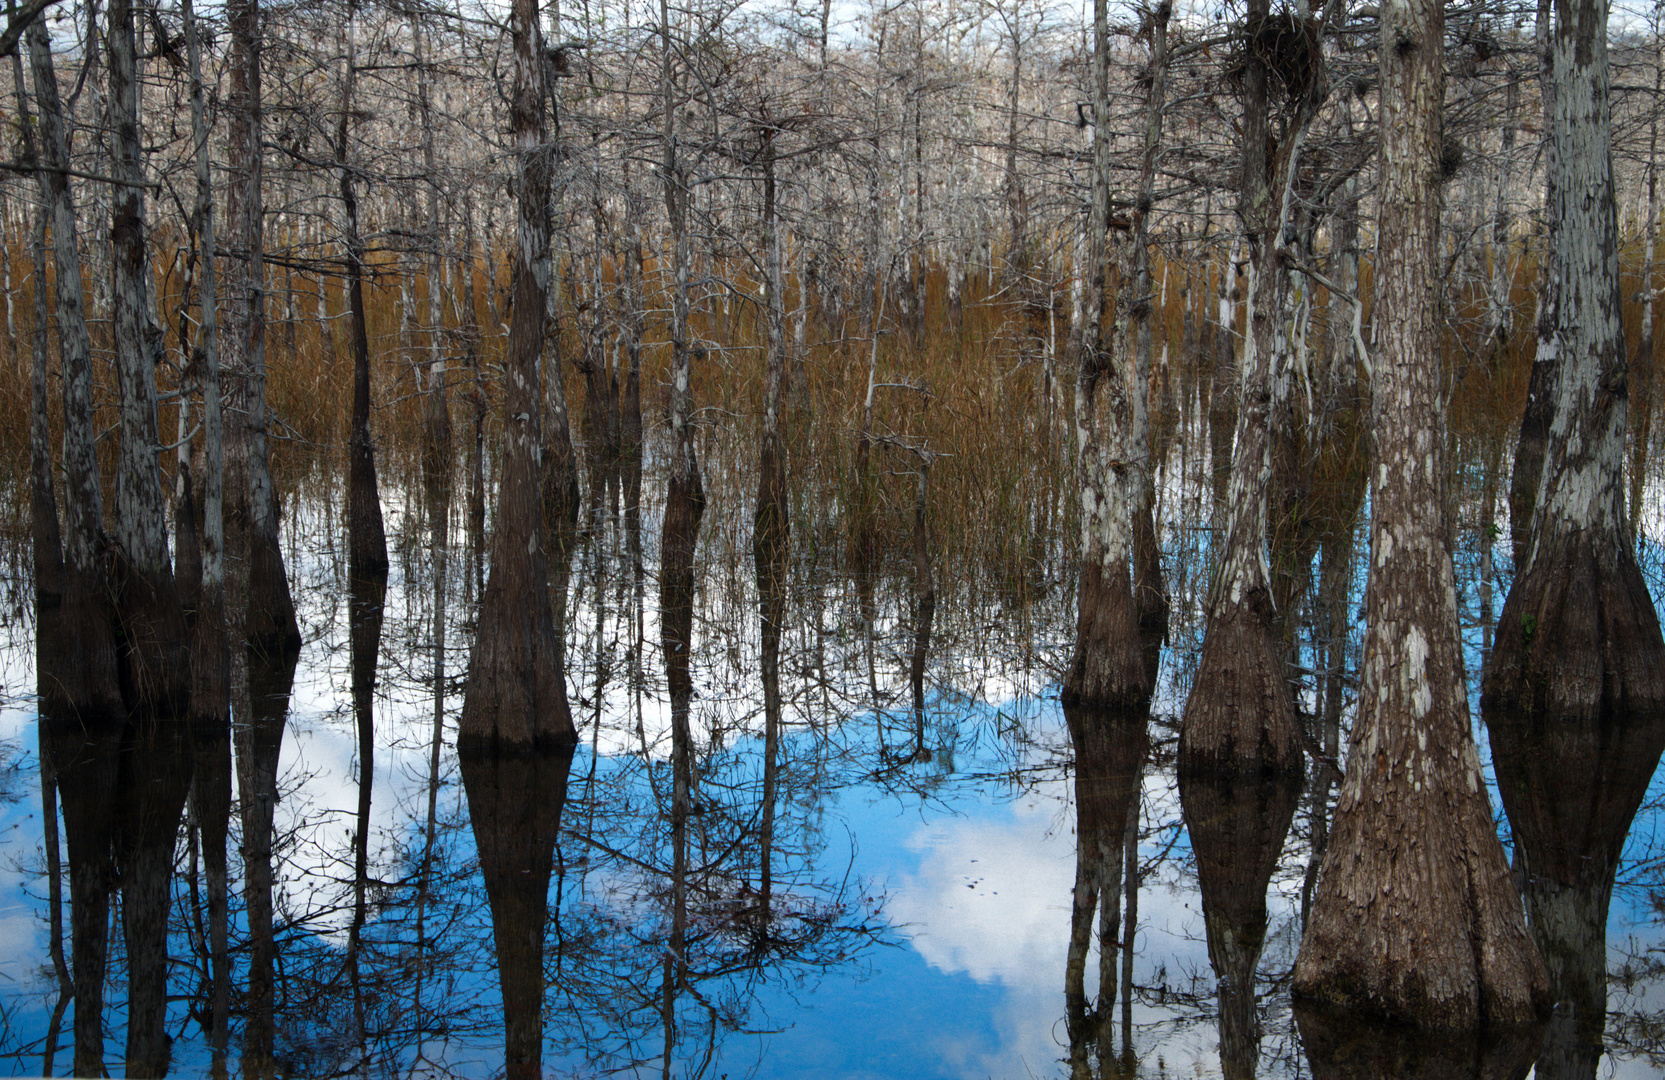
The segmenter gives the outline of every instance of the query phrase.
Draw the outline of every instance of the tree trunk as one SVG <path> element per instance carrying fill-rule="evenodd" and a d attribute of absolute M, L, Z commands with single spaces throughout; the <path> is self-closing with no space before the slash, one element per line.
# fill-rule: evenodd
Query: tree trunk
<path fill-rule="evenodd" d="M 229 510 L 247 568 L 246 607 L 242 627 L 246 641 L 280 667 L 288 664 L 290 654 L 298 654 L 300 636 L 279 541 L 278 507 L 269 463 L 265 355 L 265 292 L 263 202 L 263 136 L 260 0 L 231 0 L 226 9 L 232 40 L 228 156 L 233 181 L 228 190 L 228 233 L 247 255 L 228 266 L 227 334 L 220 344 L 226 365 L 240 383 L 232 414 L 240 420 L 228 455 L 231 495 Z"/>
<path fill-rule="evenodd" d="M 1557 378 L 1560 290 L 1564 276 L 1558 264 L 1557 225 L 1552 219 L 1539 298 L 1536 351 L 1516 451 L 1509 496 L 1512 552 L 1515 571 L 1519 575 L 1530 557 L 1530 536 L 1551 420 L 1556 406 L 1553 399 Z M 1556 0 L 1538 0 L 1535 37 L 1540 63 L 1539 87 L 1545 133 L 1555 132 L 1558 94 L 1553 23 Z M 1545 208 L 1557 204 L 1558 167 L 1554 157 L 1561 149 L 1552 134 L 1543 149 L 1547 182 Z"/>
<path fill-rule="evenodd" d="M 535 0 L 515 0 L 511 13 L 514 71 L 510 118 L 516 153 L 518 220 L 511 281 L 513 299 L 504 384 L 504 448 L 490 575 L 481 603 L 460 724 L 459 757 L 490 904 L 504 1006 L 506 1074 L 513 1079 L 541 1076 L 544 924 L 552 857 L 576 737 L 566 693 L 565 675 L 550 606 L 542 492 L 543 404 L 539 367 L 544 350 L 549 282 L 551 153 L 546 137 L 546 93 L 541 30 Z"/>
<path fill-rule="evenodd" d="M 1606 1011 L 1605 919 L 1627 831 L 1665 748 L 1665 640 L 1632 546 L 1623 479 L 1628 402 L 1621 305 L 1618 228 L 1613 201 L 1606 5 L 1593 0 L 1557 2 L 1553 41 L 1554 113 L 1550 216 L 1558 285 L 1553 340 L 1557 361 L 1548 400 L 1551 416 L 1525 559 L 1503 606 L 1482 698 L 1503 800 L 1526 872 L 1525 896 L 1531 929 L 1545 960 L 1558 1009 L 1542 1077 L 1594 1077 Z"/>
<path fill-rule="evenodd" d="M 366 249 L 360 229 L 356 187 L 348 156 L 356 77 L 356 41 L 355 6 L 349 6 L 346 31 L 347 47 L 341 107 L 336 134 L 336 163 L 339 170 L 339 191 L 342 202 L 347 274 L 346 285 L 353 370 L 353 391 L 349 445 L 348 507 L 349 575 L 366 580 L 387 575 L 388 559 L 373 444 L 369 428 L 371 389 L 370 357 L 363 283 Z"/>
<path fill-rule="evenodd" d="M 1151 48 L 1145 134 L 1138 191 L 1132 216 L 1131 289 L 1122 289 L 1116 303 L 1125 334 L 1123 353 L 1135 357 L 1130 397 L 1132 408 L 1131 446 L 1138 494 L 1133 509 L 1134 596 L 1148 684 L 1154 688 L 1160 664 L 1160 651 L 1168 633 L 1169 603 L 1162 575 L 1159 540 L 1154 519 L 1155 493 L 1152 476 L 1163 455 L 1153 455 L 1147 404 L 1152 357 L 1150 239 L 1150 220 L 1155 200 L 1156 164 L 1161 145 L 1168 73 L 1167 31 L 1173 5 L 1163 2 L 1151 12 L 1149 24 Z"/>
<path fill-rule="evenodd" d="M 202 581 L 191 643 L 191 721 L 194 750 L 192 802 L 199 829 L 208 882 L 210 977 L 209 1035 L 212 1075 L 218 1080 L 226 1076 L 230 1010 L 229 895 L 227 852 L 231 798 L 230 659 L 226 620 L 223 502 L 224 443 L 217 332 L 217 260 L 213 197 L 198 30 L 191 0 L 182 0 L 182 14 L 190 71 L 191 111 L 195 157 L 199 284 L 199 328 L 195 358 L 200 366 L 204 437 L 202 558 Z"/>
<path fill-rule="evenodd" d="M 764 775 L 760 821 L 760 868 L 759 905 L 766 920 L 769 915 L 772 892 L 775 809 L 782 702 L 780 687 L 779 652 L 784 623 L 790 551 L 790 524 L 784 442 L 781 432 L 781 411 L 787 368 L 782 247 L 778 226 L 775 145 L 773 128 L 764 131 L 764 217 L 765 303 L 767 323 L 767 368 L 758 488 L 754 519 L 753 556 L 759 595 L 761 640 L 760 663 L 765 705 Z"/>
<path fill-rule="evenodd" d="M 1542 962 L 1528 937 L 1493 824 L 1469 723 L 1453 573 L 1443 507 L 1445 446 L 1438 322 L 1438 243 L 1443 73 L 1443 11 L 1433 0 L 1411 0 L 1383 12 L 1379 79 L 1385 99 L 1400 103 L 1381 126 L 1383 175 L 1380 205 L 1373 433 L 1376 454 L 1367 624 L 1359 706 L 1348 767 L 1294 977 L 1297 995 L 1434 1029 L 1469 1031 L 1529 1022 L 1542 1010 L 1547 988 Z"/>
<path fill-rule="evenodd" d="M 645 317 L 641 283 L 643 270 L 642 215 L 645 211 L 639 196 L 630 186 L 626 179 L 627 233 L 622 268 L 625 310 L 620 331 L 627 364 L 620 400 L 620 444 L 619 451 L 623 508 L 627 547 L 638 575 L 642 569 L 641 523 L 641 495 L 643 452 L 643 436 L 640 370 Z"/>
<path fill-rule="evenodd" d="M 114 884 L 112 853 L 119 744 L 126 715 L 118 674 L 115 621 L 103 548 L 102 499 L 93 433 L 91 348 L 84 313 L 75 210 L 68 182 L 68 144 L 47 29 L 39 19 L 29 26 L 27 37 L 40 125 L 42 170 L 37 176 L 52 225 L 59 348 L 64 400 L 63 472 L 64 492 L 63 574 L 57 618 L 45 617 L 38 628 L 38 655 L 49 658 L 38 674 L 46 691 L 40 703 L 43 742 L 58 780 L 71 873 L 71 954 L 75 1003 L 73 1072 L 94 1077 L 103 1073 L 102 1003 L 108 945 L 109 893 Z"/>
<path fill-rule="evenodd" d="M 1064 700 L 1116 710 L 1143 710 L 1152 689 L 1139 629 L 1129 564 L 1134 544 L 1132 517 L 1142 489 L 1127 463 L 1134 459 L 1131 395 L 1143 389 L 1131 386 L 1130 356 L 1112 357 L 1109 345 L 1118 342 L 1116 333 L 1106 334 L 1102 323 L 1107 262 L 1104 243 L 1109 207 L 1109 27 L 1106 0 L 1094 0 L 1095 77 L 1092 196 L 1083 302 L 1085 313 L 1070 342 L 1078 373 L 1076 435 L 1082 519 L 1082 552 L 1075 645 L 1062 690 Z"/>
<path fill-rule="evenodd" d="M 122 914 L 128 961 L 127 1076 L 163 1076 L 169 1068 L 170 1041 L 165 1031 L 168 968 L 167 925 L 174 843 L 189 785 L 191 757 L 187 726 L 189 679 L 186 623 L 173 576 L 165 520 L 167 500 L 161 475 L 155 375 L 164 339 L 150 302 L 151 266 L 146 244 L 134 16 L 129 0 L 110 0 L 105 40 L 108 56 L 112 171 L 118 184 L 112 195 L 113 326 L 122 434 L 116 480 L 117 608 L 124 647 L 117 652 L 130 719 L 123 737 L 116 850 L 123 897 Z"/>

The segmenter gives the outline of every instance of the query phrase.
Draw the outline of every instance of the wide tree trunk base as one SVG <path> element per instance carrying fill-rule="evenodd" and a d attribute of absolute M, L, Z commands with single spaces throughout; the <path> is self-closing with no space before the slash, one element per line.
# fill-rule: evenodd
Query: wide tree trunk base
<path fill-rule="evenodd" d="M 1144 712 L 1153 690 L 1133 592 L 1131 574 L 1124 560 L 1115 561 L 1107 572 L 1099 559 L 1089 557 L 1083 561 L 1079 589 L 1075 648 L 1060 692 L 1063 702 L 1114 712 Z"/>
<path fill-rule="evenodd" d="M 1211 618 L 1185 710 L 1179 749 L 1179 771 L 1182 791 L 1188 777 L 1239 775 L 1247 777 L 1300 775 L 1304 768 L 1298 728 L 1285 671 L 1270 624 L 1268 596 L 1258 589 L 1238 602 L 1222 597 Z"/>

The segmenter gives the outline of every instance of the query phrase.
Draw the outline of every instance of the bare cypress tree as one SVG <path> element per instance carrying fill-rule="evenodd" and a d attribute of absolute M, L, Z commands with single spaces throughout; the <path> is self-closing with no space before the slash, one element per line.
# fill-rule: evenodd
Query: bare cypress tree
<path fill-rule="evenodd" d="M 163 334 L 151 302 L 151 265 L 146 241 L 144 157 L 141 148 L 134 12 L 129 0 L 111 0 L 104 38 L 108 57 L 108 97 L 113 181 L 111 226 L 113 327 L 122 434 L 116 479 L 117 608 L 124 645 L 118 652 L 130 721 L 124 737 L 116 850 L 123 898 L 122 917 L 128 960 L 127 1074 L 131 1076 L 163 1076 L 168 1070 L 171 1043 L 165 1031 L 168 968 L 167 925 L 175 838 L 188 790 L 191 765 L 187 720 L 189 674 L 186 623 L 172 571 L 165 517 L 167 500 L 161 474 L 155 371 L 162 356 Z"/>
<path fill-rule="evenodd" d="M 1425 1028 L 1467 1030 L 1531 1021 L 1540 1011 L 1547 989 L 1543 965 L 1528 935 L 1493 824 L 1470 728 L 1452 568 L 1443 505 L 1445 447 L 1438 321 L 1443 65 L 1443 10 L 1434 0 L 1399 0 L 1382 8 L 1379 69 L 1382 100 L 1392 102 L 1381 123 L 1376 329 L 1380 348 L 1374 363 L 1373 433 L 1377 467 L 1372 494 L 1371 566 L 1359 711 L 1334 824 L 1294 976 L 1297 994 L 1337 1006 L 1387 1015 Z"/>
<path fill-rule="evenodd" d="M 1094 0 L 1094 84 L 1091 195 L 1086 265 L 1078 271 L 1087 278 L 1082 300 L 1085 317 L 1076 325 L 1070 344 L 1078 374 L 1076 436 L 1082 518 L 1081 563 L 1075 645 L 1062 690 L 1064 699 L 1112 709 L 1141 709 L 1152 690 L 1140 639 L 1129 564 L 1133 543 L 1131 515 L 1139 486 L 1125 463 L 1133 459 L 1130 356 L 1112 356 L 1116 335 L 1102 327 L 1107 263 L 1105 240 L 1109 217 L 1110 117 L 1109 21 L 1105 0 Z"/>
<path fill-rule="evenodd" d="M 668 1076 L 676 996 L 687 977 L 686 938 L 687 920 L 688 821 L 693 805 L 693 753 L 690 717 L 693 686 L 690 672 L 694 589 L 694 558 L 705 499 L 691 425 L 691 366 L 696 353 L 689 340 L 689 299 L 691 256 L 688 219 L 691 177 L 680 142 L 678 88 L 674 75 L 672 33 L 667 0 L 660 0 L 661 98 L 664 117 L 661 174 L 672 248 L 670 441 L 671 447 L 667 499 L 661 534 L 661 640 L 671 701 L 673 790 L 671 821 L 673 835 L 672 922 L 665 962 L 663 996 L 667 1046 L 663 1066 Z"/>
<path fill-rule="evenodd" d="M 349 573 L 361 577 L 386 576 L 388 560 L 373 445 L 369 429 L 371 385 L 369 346 L 363 283 L 365 268 L 365 244 L 360 227 L 356 179 L 349 157 L 357 69 L 356 50 L 356 1 L 348 0 L 346 34 L 347 43 L 340 112 L 337 123 L 335 151 L 339 190 L 342 206 L 347 275 L 346 286 L 353 365 L 353 394 L 349 443 L 348 512 L 349 543 Z"/>
<path fill-rule="evenodd" d="M 1665 641 L 1631 541 L 1623 478 L 1628 417 L 1627 362 L 1621 313 L 1619 233 L 1614 204 L 1607 4 L 1598 0 L 1559 0 L 1553 36 L 1553 145 L 1547 218 L 1551 223 L 1555 301 L 1546 439 L 1524 562 L 1503 606 L 1482 699 L 1502 796 L 1518 846 L 1529 924 L 1544 958 L 1558 1006 L 1539 1076 L 1590 1077 L 1597 1071 L 1606 1016 L 1606 917 L 1625 838 L 1665 747 Z"/>
<path fill-rule="evenodd" d="M 240 422 L 228 448 L 231 523 L 247 567 L 246 595 L 238 598 L 245 638 L 251 648 L 287 663 L 287 656 L 299 650 L 300 636 L 279 541 L 277 500 L 270 473 L 266 395 L 263 161 L 262 37 L 260 0 L 234 0 L 226 5 L 232 43 L 229 113 L 228 162 L 233 179 L 227 198 L 228 236 L 243 258 L 230 260 L 227 269 L 228 305 L 222 355 L 234 379 L 235 398 L 232 413 Z"/>
<path fill-rule="evenodd" d="M 77 1075 L 101 1075 L 103 1068 L 102 1004 L 108 945 L 109 895 L 114 883 L 112 851 L 120 738 L 127 717 L 118 679 L 115 625 L 103 539 L 102 498 L 93 432 L 91 347 L 85 318 L 75 207 L 69 186 L 70 163 L 65 120 L 46 27 L 35 21 L 26 32 L 39 119 L 42 170 L 36 174 L 51 222 L 59 348 L 64 400 L 63 470 L 64 480 L 63 578 L 58 617 L 40 625 L 53 661 L 41 705 L 42 733 L 59 787 L 70 866 L 71 910 L 71 955 L 75 1004 L 73 1069 Z"/>
<path fill-rule="evenodd" d="M 1137 493 L 1132 511 L 1134 538 L 1134 600 L 1145 658 L 1147 680 L 1154 689 L 1160 662 L 1160 649 L 1167 635 L 1169 610 L 1154 519 L 1153 463 L 1162 460 L 1160 451 L 1153 459 L 1146 403 L 1152 357 L 1152 301 L 1150 245 L 1150 222 L 1155 202 L 1156 165 L 1162 142 L 1168 75 L 1168 26 L 1173 4 L 1163 0 L 1145 17 L 1151 48 L 1147 71 L 1148 81 L 1144 141 L 1140 161 L 1139 184 L 1132 215 L 1131 271 L 1117 301 L 1124 355 L 1133 356 L 1131 447 L 1136 474 Z"/>
<path fill-rule="evenodd" d="M 43 844 L 46 860 L 49 937 L 48 948 L 59 991 L 47 1029 L 42 1074 L 52 1074 L 64 1014 L 76 995 L 63 948 L 62 919 L 62 867 L 58 820 L 58 785 L 46 711 L 48 703 L 62 698 L 56 667 L 62 645 L 60 638 L 64 585 L 63 545 L 53 477 L 48 390 L 49 307 L 46 280 L 46 233 L 53 206 L 43 198 L 36 212 L 30 249 L 34 284 L 30 403 L 30 520 L 36 623 L 36 677 L 42 720 L 38 730 Z M 12 62 L 24 164 L 39 165 L 41 161 L 26 90 L 21 56 L 14 43 Z"/>
<path fill-rule="evenodd" d="M 1517 573 L 1524 567 L 1530 554 L 1530 532 L 1541 482 L 1548 431 L 1555 405 L 1553 398 L 1557 378 L 1559 305 L 1562 276 L 1556 261 L 1559 256 L 1558 245 L 1551 240 L 1542 269 L 1534 360 L 1529 380 L 1528 395 L 1516 447 L 1509 494 L 1512 555 Z M 1538 0 L 1534 36 L 1539 58 L 1539 90 L 1544 132 L 1553 133 L 1556 123 L 1558 90 L 1555 72 L 1554 14 L 1557 0 Z M 1553 157 L 1560 149 L 1552 136 L 1543 148 L 1547 178 L 1546 207 L 1556 204 L 1557 164 Z M 1555 223 L 1551 220 L 1552 238 Z"/>
<path fill-rule="evenodd" d="M 756 509 L 754 514 L 753 557 L 759 596 L 761 628 L 761 673 L 765 703 L 765 727 L 760 845 L 761 853 L 759 903 L 767 919 L 772 891 L 772 870 L 778 754 L 782 708 L 779 674 L 779 651 L 785 613 L 790 550 L 790 527 L 784 442 L 781 433 L 781 415 L 787 363 L 784 317 L 784 281 L 782 248 L 777 209 L 777 156 L 775 142 L 779 129 L 767 121 L 760 127 L 764 192 L 763 227 L 767 368 Z"/>
<path fill-rule="evenodd" d="M 223 523 L 223 480 L 224 444 L 218 349 L 216 247 L 213 195 L 198 28 L 191 0 L 182 0 L 181 10 L 189 65 L 191 114 L 197 188 L 195 204 L 200 317 L 195 354 L 203 400 L 204 472 L 201 478 L 203 525 L 201 536 L 202 578 L 191 646 L 191 715 L 195 757 L 192 794 L 208 878 L 211 1072 L 217 1080 L 227 1073 L 231 970 L 229 950 L 227 844 L 231 798 L 230 665 L 226 618 L 226 588 Z"/>
<path fill-rule="evenodd" d="M 489 580 L 482 600 L 460 724 L 459 757 L 491 910 L 504 1006 L 506 1074 L 514 1079 L 541 1076 L 544 925 L 554 846 L 576 739 L 549 597 L 542 494 L 543 404 L 539 368 L 544 349 L 550 270 L 550 200 L 552 149 L 547 141 L 544 49 L 535 0 L 515 0 L 510 14 L 515 66 L 510 118 L 516 156 L 517 238 L 512 267 L 512 307 L 504 384 L 504 451 Z"/>

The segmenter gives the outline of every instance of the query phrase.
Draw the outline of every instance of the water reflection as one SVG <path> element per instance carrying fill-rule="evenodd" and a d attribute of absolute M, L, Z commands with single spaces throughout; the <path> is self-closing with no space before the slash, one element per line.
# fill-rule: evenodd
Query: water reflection
<path fill-rule="evenodd" d="M 1120 953 L 1124 839 L 1131 822 L 1136 829 L 1139 785 L 1148 742 L 1149 708 L 1125 710 L 1099 708 L 1079 703 L 1067 703 L 1063 707 L 1074 752 L 1077 861 L 1071 907 L 1069 947 L 1065 973 L 1065 998 L 1071 1076 L 1084 1079 L 1096 1075 L 1117 1075 L 1121 1065 L 1115 1056 L 1113 1023 L 1117 989 L 1117 962 Z M 1090 1005 L 1086 990 L 1086 966 L 1096 935 L 1098 952 L 1097 997 Z"/>
<path fill-rule="evenodd" d="M 1512 1076 L 1521 1070 L 1513 1051 L 1379 1044 L 1353 1033 L 1331 1037 L 1291 1018 L 1283 985 L 1294 942 L 1276 929 L 1294 917 L 1311 840 L 1303 828 L 1286 841 L 1294 782 L 1280 774 L 1230 777 L 1176 771 L 1172 683 L 1164 681 L 1155 717 L 1063 710 L 1047 693 L 1055 611 L 1026 626 L 999 608 L 971 606 L 945 574 L 920 696 L 915 699 L 916 584 L 908 566 L 878 589 L 872 670 L 859 595 L 799 564 L 791 567 L 780 642 L 774 794 L 765 796 L 766 727 L 754 660 L 760 647 L 755 593 L 711 590 L 698 598 L 689 668 L 689 769 L 695 780 L 679 875 L 670 812 L 675 795 L 666 680 L 650 648 L 658 615 L 621 538 L 595 537 L 575 565 L 567 637 L 580 746 L 507 755 L 457 737 L 457 655 L 470 644 L 469 574 L 443 575 L 427 509 L 419 504 L 390 519 L 394 565 L 380 606 L 336 562 L 302 560 L 303 621 L 310 639 L 301 662 L 234 656 L 237 769 L 228 995 L 231 1068 L 310 1077 L 355 1071 L 484 1077 L 502 1070 L 506 1040 L 538 1045 L 546 1071 L 779 1076 L 1163 1076 Z M 65 943 L 107 952 L 92 1051 L 114 1071 L 125 1050 L 134 985 L 124 939 L 106 940 L 118 899 L 122 820 L 123 776 L 176 792 L 162 741 L 46 718 L 39 727 L 48 762 L 60 768 L 76 917 Z M 174 1072 L 207 1073 L 212 1066 L 212 961 L 194 910 L 195 871 L 174 879 L 167 1022 Z M 39 1066 L 56 991 L 46 946 L 15 951 L 45 1005 L 14 1013 L 13 1069 Z M 1648 1076 L 1650 974 L 1634 966 L 1616 1074 Z M 194 735 L 192 822 L 205 855 L 212 847 L 204 761 L 227 752 Z M 678 877 L 685 897 L 682 960 L 668 962 Z M 382 618 L 379 653 L 370 651 L 369 615 Z M 346 959 L 358 923 L 357 988 Z M 352 755 L 366 729 L 375 737 L 356 768 Z M 1631 892 L 1614 918 L 1639 919 Z M 1145 880 L 1129 874 L 1129 835 Z"/>
<path fill-rule="evenodd" d="M 1265 942 L 1268 922 L 1267 891 L 1283 851 L 1285 839 L 1300 798 L 1303 778 L 1299 769 L 1255 771 L 1187 770 L 1182 756 L 1179 780 L 1187 828 L 1195 855 L 1210 961 L 1217 976 L 1220 1050 L 1223 1071 L 1228 1080 L 1249 1080 L 1256 1075 L 1262 1035 L 1256 992 L 1256 974 Z"/>
<path fill-rule="evenodd" d="M 1314 1080 L 1520 1080 L 1532 1070 L 1542 1032 L 1541 1026 L 1489 1032 L 1480 1037 L 1443 1035 L 1398 1025 L 1363 1021 L 1299 1001 L 1294 1010 Z"/>

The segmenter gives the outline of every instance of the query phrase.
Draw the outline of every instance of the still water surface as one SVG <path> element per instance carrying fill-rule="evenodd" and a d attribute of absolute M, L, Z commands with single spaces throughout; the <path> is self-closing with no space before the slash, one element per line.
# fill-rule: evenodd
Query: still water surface
<path fill-rule="evenodd" d="M 1064 989 L 1076 856 L 1070 740 L 1056 696 L 1056 670 L 1067 650 L 1068 612 L 1056 597 L 1023 614 L 996 603 L 940 606 L 924 717 L 908 708 L 906 584 L 885 595 L 870 635 L 845 584 L 812 571 L 798 584 L 784 654 L 787 707 L 773 921 L 756 920 L 760 699 L 756 678 L 755 610 L 744 588 L 709 579 L 695 631 L 699 789 L 691 879 L 690 984 L 674 993 L 674 1022 L 666 1024 L 662 967 L 667 937 L 669 738 L 650 577 L 642 589 L 611 539 L 578 554 L 568 615 L 569 684 L 582 742 L 573 768 L 547 922 L 546 1074 L 676 1075 L 794 1077 L 1046 1077 L 1070 1075 Z M 451 575 L 443 709 L 449 724 L 438 777 L 428 767 L 434 708 L 431 563 L 418 540 L 419 517 L 390 521 L 396 552 L 377 671 L 369 884 L 372 905 L 362 960 L 366 1037 L 361 1045 L 343 958 L 352 905 L 358 771 L 341 556 L 321 510 L 291 511 L 291 559 L 305 640 L 284 732 L 277 820 L 280 1056 L 291 1075 L 371 1074 L 487 1077 L 501 1072 L 501 1016 L 490 923 L 453 744 L 474 594 L 467 563 Z M 1180 619 L 1155 705 L 1141 786 L 1131 1010 L 1115 1000 L 1115 1043 L 1129 1076 L 1222 1076 L 1216 1002 L 1194 866 L 1171 765 L 1178 714 L 1196 645 Z M 0 834 L 0 1003 L 10 1072 L 38 1072 L 57 992 L 50 966 L 30 628 L 16 621 L 0 660 L 7 696 L 0 729 L 6 752 Z M 1656 796 L 1638 818 L 1610 920 L 1610 1048 L 1599 1074 L 1627 1079 L 1660 1075 L 1660 995 Z M 1311 1075 L 1291 1016 L 1286 981 L 1299 939 L 1300 892 L 1309 852 L 1303 806 L 1269 887 L 1267 941 L 1257 985 L 1263 1033 L 1257 1072 L 1270 1077 Z M 177 851 L 169 1015 L 176 1073 L 206 1074 L 199 869 L 188 826 Z M 125 1002 L 118 921 L 113 927 L 106 1060 L 120 1062 Z M 432 858 L 424 860 L 430 784 L 436 793 Z M 247 941 L 240 903 L 234 899 L 234 945 Z M 56 1056 L 60 1074 L 69 1062 L 67 1016 Z"/>

